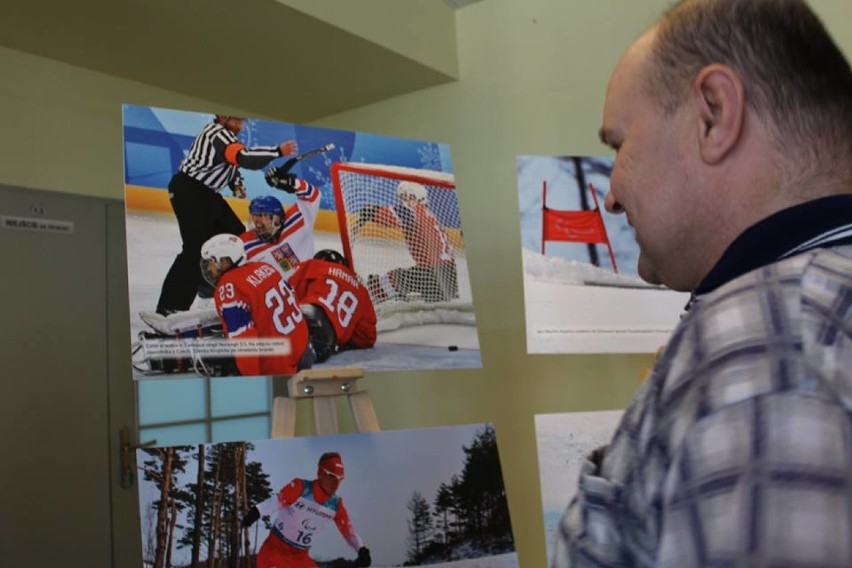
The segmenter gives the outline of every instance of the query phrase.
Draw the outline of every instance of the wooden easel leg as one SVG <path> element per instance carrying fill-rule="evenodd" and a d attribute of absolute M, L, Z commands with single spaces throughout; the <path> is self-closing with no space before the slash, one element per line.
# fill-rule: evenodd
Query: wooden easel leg
<path fill-rule="evenodd" d="M 294 399 L 285 397 L 275 397 L 273 403 L 271 437 L 274 439 L 295 437 L 296 407 L 296 402 Z"/>
<path fill-rule="evenodd" d="M 371 400 L 367 392 L 352 393 L 348 396 L 350 406 L 358 432 L 380 432 L 378 419 Z"/>
<path fill-rule="evenodd" d="M 318 396 L 313 399 L 314 414 L 315 426 L 317 435 L 326 435 L 335 434 L 339 432 L 336 408 L 336 397 L 322 396 Z"/>
<path fill-rule="evenodd" d="M 272 438 L 295 437 L 296 408 L 297 400 L 308 398 L 313 399 L 315 430 L 317 435 L 329 435 L 339 433 L 337 410 L 337 401 L 340 396 L 347 396 L 358 432 L 380 432 L 378 419 L 368 392 L 359 390 L 356 381 L 363 376 L 363 369 L 342 367 L 301 371 L 289 379 L 288 386 L 289 397 L 276 397 L 274 400 L 272 422 Z"/>

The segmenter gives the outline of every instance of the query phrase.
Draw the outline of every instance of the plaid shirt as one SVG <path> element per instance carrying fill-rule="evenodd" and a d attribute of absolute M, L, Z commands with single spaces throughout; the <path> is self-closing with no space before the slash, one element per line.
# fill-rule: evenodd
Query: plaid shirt
<path fill-rule="evenodd" d="M 718 286 L 704 286 L 704 292 L 682 321 L 649 377 L 628 409 L 609 446 L 593 453 L 584 464 L 577 494 L 559 524 L 553 567 L 576 566 L 765 566 L 852 567 L 852 244 L 852 196 L 820 200 L 816 209 L 835 210 L 832 222 L 814 221 L 812 203 L 789 210 L 779 218 L 804 222 L 812 229 L 792 244 L 765 240 L 787 224 L 772 218 L 745 233 L 729 250 L 711 274 Z M 743 250 L 760 242 L 774 254 L 742 256 Z"/>

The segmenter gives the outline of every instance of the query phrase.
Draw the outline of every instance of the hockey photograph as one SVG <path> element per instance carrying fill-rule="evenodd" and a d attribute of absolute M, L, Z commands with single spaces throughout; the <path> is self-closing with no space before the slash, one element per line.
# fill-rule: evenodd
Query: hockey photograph
<path fill-rule="evenodd" d="M 122 112 L 131 348 L 134 377 L 291 375 L 301 370 L 329 366 L 361 367 L 366 371 L 481 367 L 481 359 L 449 146 L 444 144 L 229 116 L 125 105 Z"/>
<path fill-rule="evenodd" d="M 143 568 L 178 568 L 202 566 L 228 566 L 246 568 L 300 567 L 341 568 L 357 567 L 428 566 L 451 568 L 514 568 L 518 567 L 494 429 L 489 423 L 428 429 L 141 449 L 137 451 Z"/>
<path fill-rule="evenodd" d="M 626 353 L 654 352 L 667 341 L 689 299 L 688 295 L 647 283 L 640 278 L 637 271 L 639 251 L 634 232 L 624 215 L 610 214 L 604 207 L 613 165 L 612 157 L 579 157 L 519 156 L 516 160 L 518 180 L 524 287 L 527 348 L 529 353 L 621 352 Z"/>

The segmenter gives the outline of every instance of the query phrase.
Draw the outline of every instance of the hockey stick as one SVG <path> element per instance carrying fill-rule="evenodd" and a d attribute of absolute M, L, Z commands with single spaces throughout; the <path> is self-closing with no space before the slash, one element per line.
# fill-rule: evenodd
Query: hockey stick
<path fill-rule="evenodd" d="M 334 143 L 330 143 L 323 146 L 288 159 L 283 165 L 278 168 L 278 171 L 286 173 L 300 161 L 307 158 L 320 154 L 323 154 L 335 148 Z"/>

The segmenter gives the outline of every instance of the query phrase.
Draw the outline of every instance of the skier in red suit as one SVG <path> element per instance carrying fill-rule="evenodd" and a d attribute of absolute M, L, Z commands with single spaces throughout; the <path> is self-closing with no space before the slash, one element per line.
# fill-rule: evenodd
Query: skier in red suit
<path fill-rule="evenodd" d="M 257 568 L 316 568 L 318 564 L 308 555 L 315 535 L 332 521 L 346 541 L 358 554 L 354 566 L 367 567 L 371 564 L 370 552 L 354 529 L 342 498 L 335 494 L 345 474 L 341 456 L 335 452 L 322 454 L 318 463 L 317 478 L 313 480 L 295 478 L 280 490 L 277 495 L 252 507 L 241 522 L 244 527 L 250 526 L 262 516 L 275 516 L 273 528 L 261 547 L 257 559 Z"/>

